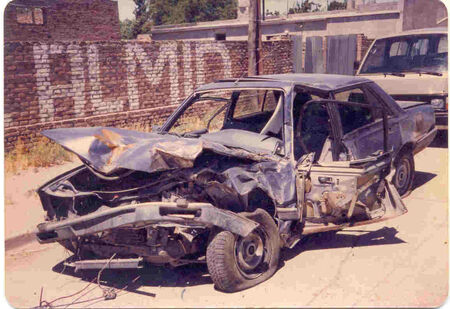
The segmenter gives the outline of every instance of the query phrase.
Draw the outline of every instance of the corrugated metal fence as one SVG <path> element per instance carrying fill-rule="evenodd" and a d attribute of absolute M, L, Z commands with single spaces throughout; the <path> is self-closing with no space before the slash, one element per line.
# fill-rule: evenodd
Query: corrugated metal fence
<path fill-rule="evenodd" d="M 293 46 L 294 50 L 293 54 L 294 72 L 339 74 L 354 75 L 354 63 L 357 58 L 357 35 L 342 35 L 322 37 L 322 36 L 307 37 L 303 43 L 302 36 L 293 36 Z"/>

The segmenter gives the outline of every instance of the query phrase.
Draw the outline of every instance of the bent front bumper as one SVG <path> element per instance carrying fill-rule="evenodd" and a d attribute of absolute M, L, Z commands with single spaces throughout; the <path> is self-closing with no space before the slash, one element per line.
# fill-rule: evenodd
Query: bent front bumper
<path fill-rule="evenodd" d="M 137 227 L 157 223 L 174 223 L 191 227 L 211 227 L 215 226 L 246 238 L 258 225 L 258 223 L 229 211 L 217 208 L 208 203 L 189 203 L 182 205 L 176 203 L 166 202 L 150 202 L 148 203 L 136 204 L 118 207 L 94 212 L 80 217 L 53 222 L 48 222 L 42 223 L 37 226 L 38 230 L 36 236 L 39 243 L 48 243 L 66 239 L 72 239 L 78 237 L 96 233 L 121 227 Z"/>

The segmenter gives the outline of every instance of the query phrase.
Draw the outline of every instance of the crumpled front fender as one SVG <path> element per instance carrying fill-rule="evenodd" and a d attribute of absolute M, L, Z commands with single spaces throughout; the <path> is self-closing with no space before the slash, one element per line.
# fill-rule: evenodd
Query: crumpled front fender
<path fill-rule="evenodd" d="M 182 205 L 170 202 L 150 202 L 148 203 L 136 204 L 101 210 L 92 213 L 84 216 L 55 222 L 48 222 L 42 223 L 37 226 L 38 230 L 36 233 L 37 239 L 40 243 L 47 243 L 67 239 L 71 239 L 121 227 L 135 227 L 158 223 L 173 223 L 193 227 L 210 227 L 215 226 L 241 236 L 244 237 L 248 236 L 259 224 L 251 220 L 229 211 L 220 209 L 208 203 L 189 203 Z"/>

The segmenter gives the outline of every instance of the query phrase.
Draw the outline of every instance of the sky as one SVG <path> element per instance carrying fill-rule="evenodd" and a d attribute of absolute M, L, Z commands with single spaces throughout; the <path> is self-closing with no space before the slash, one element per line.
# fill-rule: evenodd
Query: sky
<path fill-rule="evenodd" d="M 122 20 L 135 18 L 133 13 L 134 9 L 134 4 L 133 0 L 118 0 L 119 15 L 119 19 Z"/>

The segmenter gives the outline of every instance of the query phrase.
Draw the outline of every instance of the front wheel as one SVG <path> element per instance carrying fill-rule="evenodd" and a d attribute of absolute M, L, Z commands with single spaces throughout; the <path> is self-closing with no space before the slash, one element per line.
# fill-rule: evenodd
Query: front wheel
<path fill-rule="evenodd" d="M 393 179 L 393 183 L 398 192 L 401 197 L 405 197 L 409 195 L 411 191 L 415 172 L 414 161 L 412 154 L 408 153 L 404 153 L 396 160 L 395 167 L 396 170 Z"/>
<path fill-rule="evenodd" d="M 252 213 L 243 213 L 244 216 L 261 224 L 250 234 L 244 238 L 227 231 L 223 231 L 217 234 L 208 246 L 206 257 L 208 269 L 212 279 L 217 289 L 227 292 L 234 292 L 249 288 L 258 284 L 270 278 L 277 270 L 280 252 L 280 240 L 277 227 L 270 215 L 261 208 Z"/>

